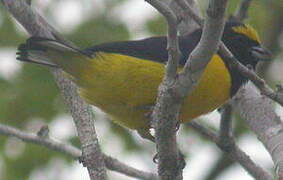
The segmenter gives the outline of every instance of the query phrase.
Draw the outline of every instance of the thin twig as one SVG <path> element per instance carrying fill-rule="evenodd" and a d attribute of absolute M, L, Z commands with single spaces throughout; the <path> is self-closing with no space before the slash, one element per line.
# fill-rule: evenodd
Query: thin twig
<path fill-rule="evenodd" d="M 209 6 L 207 10 L 207 17 L 205 21 L 202 35 L 199 43 L 190 55 L 184 67 L 183 71 L 179 73 L 179 77 L 176 83 L 177 88 L 179 92 L 177 93 L 182 95 L 181 96 L 185 96 L 190 93 L 197 84 L 206 66 L 209 62 L 212 56 L 216 51 L 222 36 L 223 31 L 225 22 L 225 11 L 227 3 L 227 0 L 215 1 L 211 0 Z"/>
<path fill-rule="evenodd" d="M 229 62 L 232 66 L 236 66 L 232 64 L 237 64 L 236 68 L 240 71 L 247 70 L 248 74 L 247 72 L 246 75 L 250 75 L 252 77 L 248 77 L 256 84 L 262 84 L 262 80 L 260 80 L 257 78 L 253 78 L 258 76 L 253 72 L 248 69 L 244 66 L 239 63 L 238 62 L 234 57 L 230 51 L 225 47 L 223 43 L 221 43 L 220 48 L 220 52 L 222 53 L 226 53 L 225 57 L 229 59 L 227 62 Z M 263 93 L 267 95 L 270 94 L 272 94 L 274 100 L 275 100 L 278 102 L 283 102 L 283 100 L 282 100 L 278 98 L 280 94 L 278 95 L 279 94 L 274 95 L 273 93 Z M 183 8 L 186 9 L 190 8 L 191 7 L 187 4 L 183 4 Z M 253 174 L 253 170 L 251 169 L 245 168 L 252 174 Z M 195 18 L 196 22 L 202 22 L 198 19 L 200 18 Z M 267 179 L 272 179 L 271 176 L 267 176 L 266 175 Z M 188 12 L 184 11 L 187 15 L 191 15 Z M 245 163 L 241 164 L 245 167 L 246 166 Z M 265 91 L 261 89 L 260 88 L 261 92 L 265 92 Z M 259 81 L 260 83 L 256 83 L 257 79 Z M 265 84 L 260 87 L 266 87 Z M 198 15 L 194 15 L 193 18 Z M 266 142 L 262 142 L 265 144 L 266 144 Z M 180 1 L 182 0 L 178 0 L 176 1 Z M 251 114 L 253 113 L 249 113 L 247 114 Z M 204 132 L 206 131 L 202 131 L 200 132 Z M 280 154 L 282 153 L 279 153 L 276 155 Z M 283 168 L 279 168 L 279 169 L 283 169 Z M 277 159 L 275 162 L 278 161 Z M 200 23 L 199 23 L 200 25 L 202 24 Z M 267 90 L 269 89 L 268 87 Z M 266 176 L 261 176 L 264 177 Z M 241 107 L 240 109 L 242 109 Z M 261 124 L 260 122 L 259 124 Z M 264 122 L 263 124 L 265 124 Z M 275 154 L 274 156 L 276 156 Z M 281 167 L 280 165 L 279 167 Z M 260 171 L 262 171 L 261 169 Z M 257 174 L 256 172 L 255 174 Z M 231 63 L 232 62 L 234 63 Z M 238 65 L 239 64 L 241 65 Z M 282 106 L 282 103 L 281 104 Z"/>
<path fill-rule="evenodd" d="M 248 10 L 250 6 L 252 0 L 243 0 L 239 3 L 241 4 L 239 5 L 237 10 L 235 14 L 235 17 L 240 21 L 244 21 L 248 16 Z"/>
<path fill-rule="evenodd" d="M 31 5 L 32 1 L 33 0 L 26 0 L 27 4 L 30 5 Z"/>
<path fill-rule="evenodd" d="M 60 152 L 77 159 L 78 158 L 81 156 L 81 151 L 77 148 L 73 146 L 57 141 L 48 137 L 41 137 L 34 133 L 29 133 L 25 132 L 13 127 L 2 124 L 0 124 L 0 134 L 3 136 L 15 137 L 22 140 L 23 141 L 29 143 L 37 144 L 48 148 L 55 151 Z"/>
<path fill-rule="evenodd" d="M 271 180 L 273 179 L 271 174 L 263 169 L 263 168 L 253 162 L 248 155 L 239 148 L 235 143 L 230 143 L 235 141 L 232 141 L 231 140 L 229 144 L 223 144 L 223 141 L 221 141 L 216 132 L 213 131 L 208 128 L 205 127 L 199 123 L 193 121 L 193 122 L 188 123 L 188 127 L 189 126 L 193 128 L 202 135 L 212 141 L 216 143 L 216 145 L 232 159 L 237 162 L 250 174 L 256 179 L 261 180 Z"/>
<path fill-rule="evenodd" d="M 176 15 L 181 21 L 178 25 L 178 29 L 177 27 L 180 36 L 184 36 L 191 33 L 197 29 L 199 28 L 199 26 L 190 16 L 186 16 L 183 12 L 182 8 L 179 6 L 177 2 L 173 0 L 174 1 L 165 1 L 163 2 L 167 3 L 174 12 Z M 197 14 L 200 14 L 200 10 L 195 0 L 183 0 L 185 1 L 190 4 L 190 5 L 194 7 L 193 11 Z"/>
<path fill-rule="evenodd" d="M 221 115 L 220 130 L 219 135 L 220 141 L 224 141 L 224 142 L 232 137 L 232 107 L 230 103 L 227 103 L 221 107 L 222 112 Z"/>
<path fill-rule="evenodd" d="M 224 21 L 227 0 L 211 0 L 209 7 L 207 10 L 207 17 L 205 22 L 204 29 L 200 42 L 191 55 L 185 66 L 183 71 L 176 76 L 179 54 L 177 36 L 177 19 L 171 10 L 165 4 L 157 0 L 149 0 L 148 2 L 157 9 L 160 13 L 164 15 L 168 23 L 168 56 L 167 71 L 163 81 L 160 85 L 156 105 L 152 114 L 153 127 L 155 128 L 155 133 L 157 145 L 159 165 L 159 174 L 162 179 L 182 179 L 182 176 L 180 166 L 178 162 L 178 154 L 176 142 L 176 136 L 175 127 L 177 123 L 178 115 L 180 110 L 181 104 L 184 99 L 192 90 L 197 83 L 201 76 L 201 75 L 212 56 L 216 52 L 224 28 L 225 20 Z"/>
<path fill-rule="evenodd" d="M 238 70 L 242 75 L 246 77 L 253 82 L 256 87 L 261 91 L 261 93 L 278 103 L 283 107 L 283 94 L 279 92 L 274 92 L 267 84 L 264 80 L 259 77 L 258 77 L 256 73 L 240 63 L 236 58 L 229 50 L 224 44 L 223 41 L 220 45 L 219 50 L 219 52 L 224 59 L 229 63 L 229 65 Z"/>
<path fill-rule="evenodd" d="M 185 13 L 188 17 L 189 16 L 194 19 L 195 22 L 201 27 L 203 27 L 203 20 L 194 10 L 189 3 L 185 0 L 176 0 L 177 4 L 179 4 L 180 7 L 182 7 L 182 9 Z"/>
<path fill-rule="evenodd" d="M 166 67 L 166 71 L 163 82 L 160 84 L 159 89 L 156 106 L 154 108 L 152 115 L 152 123 L 155 130 L 155 138 L 157 150 L 158 166 L 158 173 L 161 180 L 168 180 L 172 179 L 181 180 L 182 178 L 182 170 L 181 163 L 179 160 L 179 152 L 177 147 L 176 136 L 177 113 L 180 106 L 172 106 L 169 111 L 167 104 L 173 104 L 174 100 L 168 92 L 171 87 L 174 83 L 180 58 L 179 45 L 177 34 L 177 28 L 178 20 L 174 13 L 164 2 L 157 0 L 148 0 L 147 2 L 157 9 L 166 19 L 168 24 L 167 46 L 168 52 L 168 61 Z"/>
<path fill-rule="evenodd" d="M 178 30 L 177 32 L 178 19 L 176 15 L 174 13 L 164 2 L 157 0 L 147 0 L 147 2 L 153 6 L 155 8 L 166 18 L 168 26 L 167 45 L 168 55 L 168 61 L 166 69 L 165 80 L 167 77 L 168 81 L 174 81 L 177 71 L 179 63 L 180 54 L 179 45 L 177 34 Z"/>
<path fill-rule="evenodd" d="M 266 126 L 268 119 L 269 123 L 275 121 L 269 121 L 271 119 L 273 120 L 278 119 L 274 117 L 275 114 L 270 105 L 266 101 L 262 101 L 260 107 L 261 108 L 264 106 L 269 109 L 272 115 L 266 116 L 262 116 L 254 115 L 259 112 L 258 110 L 252 113 L 242 106 L 238 106 L 240 111 L 244 114 L 242 115 L 254 126 L 250 125 L 251 129 L 255 132 L 269 151 L 276 165 L 278 171 L 277 172 L 278 177 L 283 178 L 283 163 L 282 156 L 283 148 L 282 150 L 283 145 L 280 144 L 280 137 L 282 140 L 282 133 L 279 133 L 282 131 L 282 122 L 280 123 L 281 125 L 276 125 L 276 123 L 271 123 L 271 126 Z M 237 61 L 237 60 L 227 48 L 226 48 L 222 42 L 220 46 L 220 51 L 225 59 L 228 59 L 228 63 L 238 69 L 242 74 L 250 79 L 264 95 L 279 103 L 282 107 L 283 103 L 283 95 L 279 92 L 275 92 L 266 84 L 264 80 L 260 79 L 255 73 L 244 66 Z M 273 133 L 274 137 L 270 139 L 270 135 L 263 131 L 266 128 L 273 129 Z M 245 104 L 248 108 L 254 107 L 253 104 L 256 99 L 256 98 L 250 101 L 250 104 Z M 242 103 L 246 103 L 245 98 L 235 98 Z M 273 179 L 269 177 L 268 179 Z M 259 116 L 261 120 L 259 120 Z M 264 117 L 265 119 L 261 119 Z M 194 20 L 198 21 L 197 19 Z M 263 99 L 263 97 L 260 98 Z M 183 7 L 186 8 L 188 7 Z M 249 96 L 244 96 L 247 97 Z"/>
<path fill-rule="evenodd" d="M 34 133 L 29 133 L 25 132 L 13 127 L 1 124 L 0 125 L 0 135 L 12 137 L 15 137 L 25 142 L 40 145 L 52 150 L 55 151 L 62 153 L 71 157 L 77 159 L 81 157 L 81 150 L 69 144 L 63 143 L 49 137 L 41 137 Z M 106 167 L 110 170 L 122 173 L 122 174 L 130 176 L 130 177 L 139 178 L 146 180 L 157 180 L 157 176 L 152 173 L 145 172 L 134 168 L 129 166 L 110 156 L 103 154 L 103 156 L 105 163 Z"/>
<path fill-rule="evenodd" d="M 83 157 L 83 163 L 87 168 L 91 179 L 102 180 L 106 180 L 106 173 L 105 166 L 98 142 L 94 126 L 94 122 L 92 118 L 92 114 L 88 105 L 84 101 L 80 99 L 77 93 L 77 88 L 71 81 L 67 79 L 63 76 L 61 71 L 57 70 L 52 70 L 53 74 L 55 78 L 57 84 L 61 90 L 65 103 L 68 107 L 70 111 L 76 125 L 79 137 L 82 145 Z M 1 0 L 6 8 L 15 18 L 18 22 L 22 24 L 25 29 L 33 36 L 37 36 L 49 38 L 53 39 L 55 38 L 63 40 L 59 34 L 39 15 L 29 7 L 25 0 L 19 0 L 15 1 L 7 0 Z"/>
<path fill-rule="evenodd" d="M 265 81 L 258 76 L 257 75 L 254 71 L 241 64 L 235 57 L 222 42 L 219 48 L 221 56 L 222 56 L 226 59 L 229 64 L 233 68 L 237 69 L 242 75 L 246 77 L 253 82 L 256 87 L 260 90 L 262 94 L 268 97 L 278 103 L 283 107 L 283 93 L 273 91 L 273 89 L 269 87 Z"/>
<path fill-rule="evenodd" d="M 157 175 L 143 171 L 137 169 L 129 166 L 114 158 L 106 155 L 104 155 L 104 159 L 105 161 L 106 167 L 110 170 L 122 173 L 123 174 L 131 177 L 140 178 L 144 180 L 158 180 L 158 179 Z"/>
<path fill-rule="evenodd" d="M 194 129 L 203 136 L 214 142 L 218 142 L 218 136 L 216 132 L 211 129 L 205 127 L 198 122 L 194 121 L 190 122 L 187 125 L 192 128 Z"/>
<path fill-rule="evenodd" d="M 240 63 L 239 62 L 224 44 L 222 41 L 219 46 L 219 52 L 226 61 L 229 64 L 235 68 L 243 75 L 249 79 L 260 89 L 261 93 L 270 98 L 281 105 L 283 108 L 283 93 L 273 91 L 267 84 L 264 80 L 257 76 L 257 74 Z M 178 4 L 182 7 L 183 7 L 184 13 L 185 13 L 189 16 L 191 16 L 202 28 L 202 18 L 198 16 L 199 15 L 193 12 L 195 11 L 191 11 L 192 9 L 190 5 L 183 0 L 176 0 Z M 248 8 L 248 5 L 247 7 L 244 8 Z M 247 11 L 247 9 L 244 10 Z"/>

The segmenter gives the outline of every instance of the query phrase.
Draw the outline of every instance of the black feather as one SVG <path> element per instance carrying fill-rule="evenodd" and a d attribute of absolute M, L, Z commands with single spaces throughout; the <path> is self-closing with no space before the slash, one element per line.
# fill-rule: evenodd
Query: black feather
<path fill-rule="evenodd" d="M 51 67 L 57 67 L 55 64 L 47 63 L 42 62 L 33 60 L 29 57 L 29 53 L 32 51 L 37 51 L 46 52 L 47 50 L 47 48 L 37 43 L 47 39 L 36 37 L 31 37 L 25 42 L 27 43 L 21 44 L 19 45 L 16 59 L 20 61 L 32 63 L 36 64 L 45 65 Z"/>
<path fill-rule="evenodd" d="M 164 35 L 159 37 L 154 37 L 136 41 L 127 41 L 107 43 L 91 47 L 85 50 L 87 53 L 94 54 L 100 51 L 104 52 L 115 53 L 126 55 L 149 60 L 161 63 L 166 63 L 168 59 L 168 53 L 166 48 L 167 44 L 167 39 Z M 254 69 L 257 63 L 248 53 L 248 48 L 260 44 L 248 38 L 241 34 L 236 33 L 231 29 L 234 27 L 243 26 L 243 24 L 235 20 L 231 20 L 230 22 L 226 23 L 223 35 L 222 40 L 240 62 L 244 65 L 250 64 Z M 179 37 L 179 44 L 180 50 L 182 54 L 180 61 L 180 65 L 184 65 L 186 62 L 190 54 L 197 45 L 201 37 L 202 32 L 201 28 L 185 36 Z M 226 66 L 229 70 L 232 78 L 232 82 L 231 97 L 235 94 L 241 85 L 242 85 L 249 80 L 242 75 L 235 69 L 229 66 L 227 62 L 223 59 Z"/>

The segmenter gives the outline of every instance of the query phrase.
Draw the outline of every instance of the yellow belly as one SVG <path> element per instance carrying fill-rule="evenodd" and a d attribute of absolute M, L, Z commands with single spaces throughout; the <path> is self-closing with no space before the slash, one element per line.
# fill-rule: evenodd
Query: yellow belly
<path fill-rule="evenodd" d="M 134 129 L 145 128 L 149 128 L 149 120 L 145 118 L 145 114 L 150 109 L 147 107 L 154 105 L 157 93 L 157 89 L 163 77 L 165 68 L 163 64 L 153 62 L 123 55 L 104 53 L 97 53 L 90 65 L 79 79 L 80 91 L 81 96 L 89 103 L 99 108 L 109 115 L 115 122 L 123 126 Z M 179 120 L 183 123 L 215 109 L 224 103 L 230 98 L 231 79 L 230 75 L 225 65 L 219 56 L 215 55 L 208 65 L 197 87 L 185 101 L 182 107 Z"/>

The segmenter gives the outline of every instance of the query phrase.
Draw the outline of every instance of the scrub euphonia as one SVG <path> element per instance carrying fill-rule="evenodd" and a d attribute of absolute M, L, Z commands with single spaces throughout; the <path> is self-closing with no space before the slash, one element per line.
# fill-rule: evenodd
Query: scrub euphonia
<path fill-rule="evenodd" d="M 154 105 L 156 99 L 158 87 L 163 77 L 168 56 L 166 48 L 167 44 L 167 40 L 165 36 L 160 36 L 134 41 L 127 41 L 107 43 L 91 47 L 84 50 L 80 50 L 58 41 L 39 37 L 32 37 L 27 40 L 25 44 L 20 45 L 17 59 L 22 61 L 42 64 L 62 69 L 79 87 L 79 93 L 83 99 L 107 113 L 113 121 L 123 126 L 143 132 L 149 131 L 150 125 L 149 118 L 144 115 L 149 111 L 149 107 Z M 235 94 L 241 85 L 249 80 L 242 75 L 235 69 L 231 67 L 216 53 L 207 66 L 197 86 L 185 100 L 182 106 L 179 119 L 181 123 L 187 122 L 199 116 L 212 111 L 222 105 Z M 228 22 L 225 26 L 222 41 L 243 65 L 250 65 L 253 69 L 259 61 L 270 59 L 270 53 L 262 47 L 260 40 L 256 31 L 251 26 L 236 22 Z M 199 41 L 203 30 L 199 29 L 185 36 L 179 36 L 179 42 L 182 55 L 180 61 L 180 70 Z"/>

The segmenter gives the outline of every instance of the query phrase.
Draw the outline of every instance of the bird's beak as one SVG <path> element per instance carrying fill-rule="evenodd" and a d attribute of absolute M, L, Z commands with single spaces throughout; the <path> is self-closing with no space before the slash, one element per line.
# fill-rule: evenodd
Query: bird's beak
<path fill-rule="evenodd" d="M 257 59 L 257 61 L 267 61 L 271 60 L 272 56 L 272 53 L 268 50 L 261 46 L 255 46 L 251 48 L 250 51 L 253 57 Z"/>

